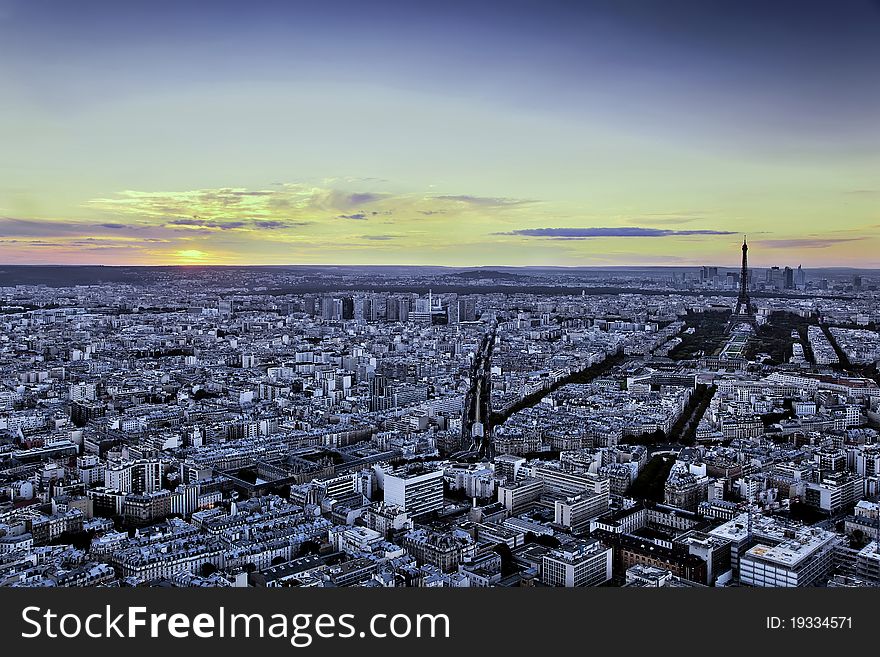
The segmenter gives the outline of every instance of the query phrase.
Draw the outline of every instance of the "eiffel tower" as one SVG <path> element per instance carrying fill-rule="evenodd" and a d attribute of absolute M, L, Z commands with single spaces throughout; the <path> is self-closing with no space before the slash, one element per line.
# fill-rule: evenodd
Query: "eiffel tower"
<path fill-rule="evenodd" d="M 742 262 L 740 278 L 739 294 L 735 309 L 729 320 L 728 327 L 729 332 L 742 324 L 746 324 L 754 328 L 757 327 L 756 311 L 749 297 L 748 288 L 749 274 L 747 257 L 748 247 L 745 235 L 742 247 Z"/>

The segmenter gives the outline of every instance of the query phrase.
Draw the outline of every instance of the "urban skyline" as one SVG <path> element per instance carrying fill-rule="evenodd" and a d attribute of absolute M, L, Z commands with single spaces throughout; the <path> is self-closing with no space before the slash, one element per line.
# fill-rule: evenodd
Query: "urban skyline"
<path fill-rule="evenodd" d="M 356 267 L 0 268 L 0 586 L 23 587 L 630 587 L 875 587 L 880 585 L 880 343 L 880 272 L 834 272 L 776 267 L 757 277 L 742 242 L 740 269 L 573 271 L 546 269 L 508 271 L 385 268 L 380 279 Z"/>
<path fill-rule="evenodd" d="M 146 588 L 601 588 L 776 588 L 880 588 L 880 169 L 879 0 L 799 1 L 614 0 L 287 1 L 0 0 L 0 589 L 102 587 L 107 636 L 123 616 L 110 613 L 128 589 L 130 638 L 145 630 Z M 232 603 L 192 617 L 193 639 L 217 621 L 216 638 L 285 638 L 302 648 L 337 619 L 340 639 L 392 637 L 433 638 L 441 613 L 363 614 L 351 614 L 312 614 L 304 597 L 266 626 L 262 614 L 234 614 Z M 23 638 L 74 636 L 96 619 L 25 605 Z M 734 629 L 853 629 L 851 616 L 761 616 L 749 602 L 750 620 L 734 616 Z M 467 614 L 482 637 L 495 639 L 515 612 L 489 604 L 505 621 Z M 185 614 L 151 615 L 152 636 L 161 618 L 173 636 L 188 636 Z M 556 612 L 533 626 L 578 629 Z"/>
<path fill-rule="evenodd" d="M 870 0 L 823 2 L 609 2 L 402 3 L 391 0 L 373 3 L 214 2 L 208 12 L 197 2 L 4 2 L 0 2 L 0 72 L 5 100 L 0 116 L 0 262 L 7 264 L 335 264 L 636 266 L 653 265 L 737 265 L 730 248 L 746 232 L 756 248 L 754 266 L 769 266 L 781 259 L 806 266 L 876 267 L 880 94 L 872 66 L 880 54 L 876 33 L 880 7 Z"/>

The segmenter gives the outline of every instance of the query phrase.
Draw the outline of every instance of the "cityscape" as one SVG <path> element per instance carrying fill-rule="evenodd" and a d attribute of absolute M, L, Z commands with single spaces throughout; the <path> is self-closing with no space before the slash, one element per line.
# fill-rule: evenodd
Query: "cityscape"
<path fill-rule="evenodd" d="M 791 266 L 751 269 L 744 238 L 741 267 L 617 271 L 533 269 L 340 268 L 153 268 L 1 267 L 0 277 L 0 584 L 13 587 L 130 586 L 201 587 L 665 587 L 876 586 L 880 583 L 880 396 L 877 271 L 810 270 Z"/>
<path fill-rule="evenodd" d="M 322 1 L 0 1 L 0 587 L 24 589 L 97 587 L 129 590 L 140 605 L 155 589 L 234 588 L 863 588 L 880 586 L 880 161 L 878 0 L 708 2 L 704 0 Z M 765 631 L 805 625 L 807 616 L 760 618 Z M 132 639 L 149 631 L 132 605 Z"/>

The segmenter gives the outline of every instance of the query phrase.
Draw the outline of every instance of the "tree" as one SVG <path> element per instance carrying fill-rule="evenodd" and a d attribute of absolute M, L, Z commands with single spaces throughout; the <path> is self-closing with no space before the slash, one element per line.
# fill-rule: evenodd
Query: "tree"
<path fill-rule="evenodd" d="M 318 554 L 320 550 L 321 544 L 320 542 L 313 539 L 309 539 L 301 543 L 298 550 L 298 557 Z"/>
<path fill-rule="evenodd" d="M 657 501 L 662 501 L 664 496 L 664 487 L 670 471 L 675 461 L 672 457 L 662 456 L 654 456 L 642 470 L 630 488 L 629 493 L 632 497 Z"/>
<path fill-rule="evenodd" d="M 559 540 L 554 536 L 545 534 L 537 535 L 530 531 L 526 533 L 525 542 L 528 544 L 534 543 L 549 548 L 558 548 L 561 544 Z"/>
<path fill-rule="evenodd" d="M 515 564 L 512 552 L 508 544 L 503 542 L 497 544 L 492 550 L 501 557 L 501 568 L 502 576 L 507 576 L 513 574 L 519 570 Z"/>
<path fill-rule="evenodd" d="M 865 546 L 865 536 L 864 531 L 858 528 L 852 531 L 851 538 L 851 547 L 858 549 Z"/>

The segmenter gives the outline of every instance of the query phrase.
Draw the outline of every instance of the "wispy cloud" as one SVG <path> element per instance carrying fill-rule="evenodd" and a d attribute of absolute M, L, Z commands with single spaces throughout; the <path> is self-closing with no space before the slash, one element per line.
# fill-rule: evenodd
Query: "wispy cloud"
<path fill-rule="evenodd" d="M 94 198 L 86 205 L 112 216 L 126 215 L 141 218 L 157 218 L 171 224 L 221 229 L 230 229 L 229 221 L 285 221 L 276 228 L 298 225 L 297 220 L 305 216 L 311 219 L 323 213 L 357 218 L 390 213 L 389 209 L 381 208 L 366 210 L 361 206 L 375 204 L 390 198 L 390 194 L 371 192 L 354 192 L 295 183 L 283 183 L 268 189 L 251 190 L 242 188 L 203 189 L 183 191 L 151 192 L 127 190 L 110 197 Z M 200 223 L 192 222 L 195 217 Z"/>
<path fill-rule="evenodd" d="M 256 263 L 327 262 L 329 253 L 340 261 L 381 262 L 409 261 L 414 257 L 433 263 L 521 262 L 590 263 L 689 261 L 727 254 L 728 239 L 708 240 L 713 236 L 733 236 L 731 220 L 714 220 L 714 211 L 669 207 L 668 211 L 645 213 L 634 210 L 624 215 L 584 214 L 583 207 L 549 206 L 548 202 L 523 198 L 415 191 L 390 193 L 385 186 L 372 191 L 364 181 L 355 181 L 346 189 L 342 180 L 314 183 L 278 183 L 259 188 L 208 188 L 172 191 L 125 191 L 88 201 L 77 217 L 48 219 L 0 217 L 0 261 L 27 261 L 29 248 L 33 261 L 64 261 L 164 263 L 180 262 L 198 251 L 200 263 Z M 846 234 L 830 227 L 820 233 L 803 234 L 797 239 L 783 239 L 790 231 L 755 236 L 756 244 L 768 249 L 814 250 L 871 236 L 872 227 L 864 224 Z M 590 240 L 604 240 L 601 250 L 585 248 Z M 101 255 L 81 258 L 78 254 L 102 248 Z M 679 241 L 674 249 L 663 239 Z"/>
<path fill-rule="evenodd" d="M 252 223 L 255 227 L 268 230 L 272 230 L 288 228 L 300 226 L 306 226 L 311 224 L 313 222 L 305 221 L 290 221 L 268 220 L 259 220 Z"/>
<path fill-rule="evenodd" d="M 386 196 L 385 194 L 372 193 L 368 192 L 362 193 L 352 193 L 348 195 L 348 202 L 352 205 L 361 205 L 371 203 L 380 200 Z"/>
<path fill-rule="evenodd" d="M 245 227 L 249 224 L 244 221 L 229 221 L 223 222 L 192 217 L 193 218 L 182 218 L 169 221 L 167 225 L 176 226 L 185 226 L 199 228 L 215 228 L 221 230 L 229 230 L 240 229 Z"/>
<path fill-rule="evenodd" d="M 0 217 L 0 237 L 62 237 L 92 235 L 96 233 L 114 233 L 137 230 L 135 226 L 119 223 L 98 223 L 49 219 L 25 219 L 10 217 Z"/>
<path fill-rule="evenodd" d="M 651 225 L 677 225 L 691 223 L 698 220 L 706 220 L 706 212 L 683 211 L 682 212 L 662 213 L 647 213 L 639 216 L 634 219 L 640 223 Z"/>
<path fill-rule="evenodd" d="M 484 197 L 468 195 L 438 195 L 430 198 L 441 200 L 487 207 L 496 207 L 513 206 L 536 203 L 534 200 L 499 197 Z"/>
<path fill-rule="evenodd" d="M 495 234 L 502 235 L 510 235 L 530 237 L 565 239 L 585 239 L 615 237 L 639 237 L 654 238 L 680 236 L 715 235 L 730 235 L 735 233 L 730 231 L 708 230 L 678 230 L 641 227 L 598 227 L 576 228 L 546 228 L 537 228 L 521 229 Z"/>
<path fill-rule="evenodd" d="M 167 222 L 166 226 L 179 226 L 226 231 L 233 230 L 251 230 L 255 229 L 268 230 L 282 230 L 300 226 L 309 225 L 313 222 L 305 221 L 259 220 L 213 220 L 205 219 L 197 217 L 175 219 Z"/>
<path fill-rule="evenodd" d="M 820 238 L 770 239 L 757 242 L 758 245 L 769 248 L 790 249 L 798 249 L 802 248 L 813 249 L 827 248 L 842 243 L 861 241 L 868 238 L 862 235 L 862 237 L 842 238 Z"/>

